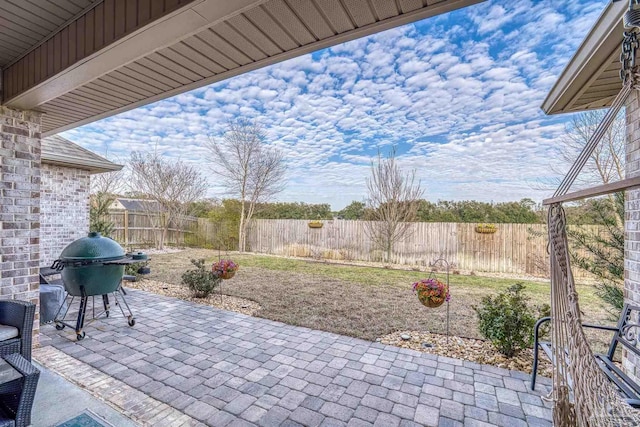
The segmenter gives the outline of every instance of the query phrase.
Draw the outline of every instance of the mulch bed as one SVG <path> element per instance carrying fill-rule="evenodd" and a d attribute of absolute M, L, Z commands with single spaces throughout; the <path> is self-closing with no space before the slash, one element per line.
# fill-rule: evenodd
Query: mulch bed
<path fill-rule="evenodd" d="M 482 364 L 487 364 L 507 369 L 531 373 L 533 354 L 531 349 L 520 350 L 513 358 L 508 358 L 498 352 L 490 342 L 483 340 L 450 336 L 447 342 L 446 335 L 432 333 L 420 331 L 398 331 L 380 338 L 381 343 L 415 350 L 436 355 L 440 355 L 465 360 Z M 549 378 L 552 374 L 552 365 L 542 352 L 539 362 L 538 374 Z M 407 335 L 411 338 L 407 340 L 402 339 L 402 335 Z M 430 344 L 430 348 L 422 344 L 425 343 Z"/>
<path fill-rule="evenodd" d="M 243 298 L 221 294 L 216 291 L 208 297 L 204 298 L 196 298 L 192 296 L 190 290 L 184 286 L 144 279 L 139 281 L 126 283 L 125 287 L 146 291 L 158 294 L 182 299 L 201 304 L 209 305 L 217 308 L 241 313 L 247 315 L 254 316 L 261 308 L 259 304 L 253 301 Z M 224 287 L 224 281 L 222 286 Z"/>

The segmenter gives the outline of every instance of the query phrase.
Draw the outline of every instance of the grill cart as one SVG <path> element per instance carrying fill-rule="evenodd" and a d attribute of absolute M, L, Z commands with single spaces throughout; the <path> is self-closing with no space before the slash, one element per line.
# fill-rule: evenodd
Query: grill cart
<path fill-rule="evenodd" d="M 55 318 L 55 325 L 57 330 L 62 330 L 67 326 L 75 329 L 77 340 L 81 340 L 85 338 L 84 325 L 88 301 L 88 297 L 92 297 L 93 312 L 92 321 L 102 317 L 108 317 L 110 313 L 109 294 L 113 293 L 117 305 L 130 326 L 135 326 L 135 319 L 126 301 L 124 292 L 121 287 L 125 265 L 145 262 L 148 258 L 143 254 L 127 255 L 122 247 L 112 239 L 103 237 L 98 232 L 91 232 L 88 236 L 74 241 L 63 250 L 58 260 L 54 261 L 52 268 L 60 272 L 67 295 L 64 302 L 71 298 L 64 310 L 65 304 L 61 305 Z M 70 308 L 76 297 L 79 297 L 79 309 L 75 325 L 68 323 L 66 318 Z M 94 296 L 101 296 L 104 310 L 96 314 Z M 124 302 L 128 314 L 125 313 L 119 298 Z"/>

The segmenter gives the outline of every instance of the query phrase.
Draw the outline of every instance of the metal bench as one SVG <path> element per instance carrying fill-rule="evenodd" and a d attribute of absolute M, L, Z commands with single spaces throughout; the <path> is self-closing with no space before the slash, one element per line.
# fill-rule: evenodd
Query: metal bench
<path fill-rule="evenodd" d="M 613 359 L 619 344 L 626 350 L 640 357 L 640 350 L 636 347 L 640 330 L 640 306 L 625 304 L 618 322 L 617 326 L 607 326 L 582 323 L 584 328 L 610 331 L 614 333 L 608 350 L 606 354 L 594 354 L 598 365 L 607 378 L 620 390 L 621 394 L 631 406 L 640 407 L 640 385 L 628 376 L 615 364 Z M 549 316 L 538 320 L 534 329 L 534 356 L 531 380 L 531 389 L 535 390 L 539 353 L 540 348 L 546 355 L 553 362 L 552 344 L 547 341 L 539 341 L 540 327 L 551 320 Z M 571 378 L 567 378 L 570 386 L 572 383 Z"/>

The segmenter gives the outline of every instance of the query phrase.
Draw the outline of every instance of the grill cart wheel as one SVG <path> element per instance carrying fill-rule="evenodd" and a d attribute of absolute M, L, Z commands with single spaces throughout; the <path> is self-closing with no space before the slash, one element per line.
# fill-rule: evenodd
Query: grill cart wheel
<path fill-rule="evenodd" d="M 85 337 L 85 332 L 83 331 L 82 333 L 78 334 L 77 335 L 77 341 L 82 341 Z"/>
<path fill-rule="evenodd" d="M 56 322 L 55 326 L 56 330 L 63 330 L 65 327 L 65 325 L 61 323 Z"/>
<path fill-rule="evenodd" d="M 128 321 L 128 325 L 132 327 L 135 325 L 135 318 L 134 318 L 130 316 L 129 315 Z"/>

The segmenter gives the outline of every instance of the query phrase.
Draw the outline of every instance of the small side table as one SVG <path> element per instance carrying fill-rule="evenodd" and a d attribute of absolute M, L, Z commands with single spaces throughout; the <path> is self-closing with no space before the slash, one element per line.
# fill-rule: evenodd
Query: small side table
<path fill-rule="evenodd" d="M 19 354 L 15 353 L 0 359 L 0 426 L 28 427 L 31 423 L 31 413 L 40 372 L 37 368 Z"/>

